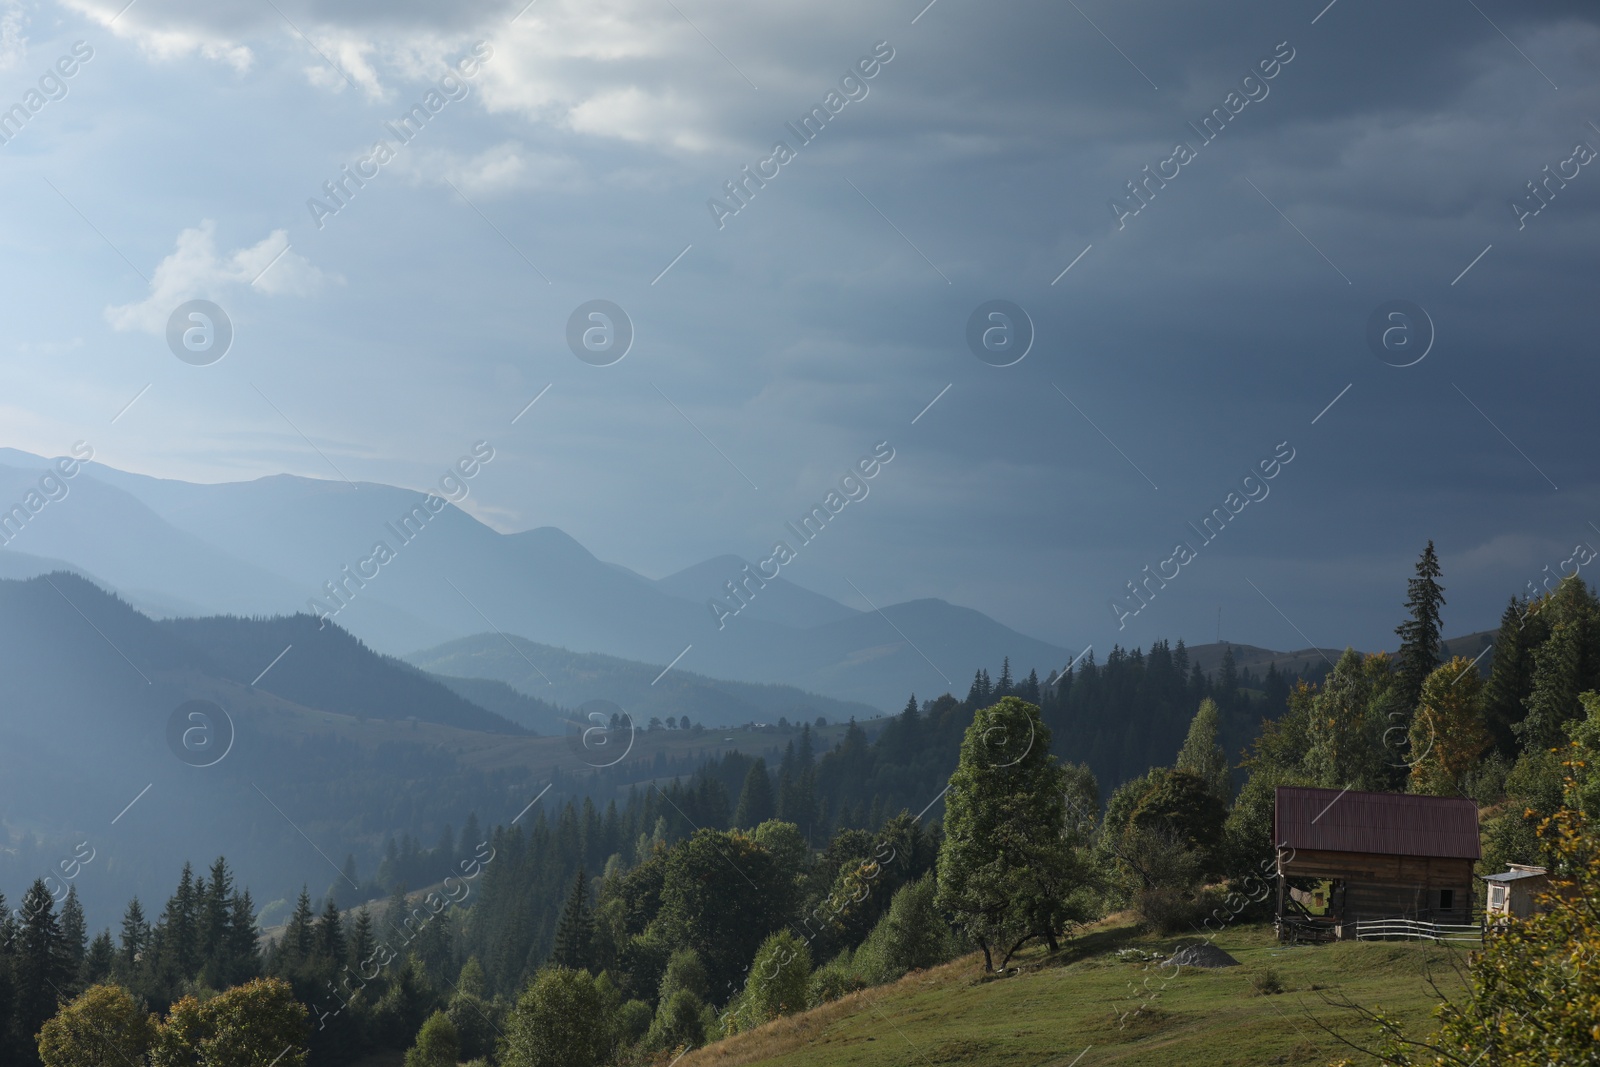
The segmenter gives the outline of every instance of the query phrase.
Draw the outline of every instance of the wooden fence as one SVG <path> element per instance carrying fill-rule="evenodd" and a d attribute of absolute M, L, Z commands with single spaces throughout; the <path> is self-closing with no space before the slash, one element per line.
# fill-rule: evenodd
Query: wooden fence
<path fill-rule="evenodd" d="M 1444 924 L 1400 918 L 1355 922 L 1355 937 L 1359 940 L 1383 940 L 1387 939 L 1428 940 L 1436 942 L 1455 942 L 1480 943 L 1485 933 L 1481 924 Z"/>

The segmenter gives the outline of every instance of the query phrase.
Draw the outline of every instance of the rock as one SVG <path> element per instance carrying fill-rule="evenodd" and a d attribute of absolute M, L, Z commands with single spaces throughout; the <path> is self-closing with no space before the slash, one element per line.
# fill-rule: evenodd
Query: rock
<path fill-rule="evenodd" d="M 1203 942 L 1178 948 L 1169 959 L 1168 963 L 1185 967 L 1206 968 L 1219 968 L 1239 965 L 1239 961 L 1223 950 L 1208 942 Z"/>

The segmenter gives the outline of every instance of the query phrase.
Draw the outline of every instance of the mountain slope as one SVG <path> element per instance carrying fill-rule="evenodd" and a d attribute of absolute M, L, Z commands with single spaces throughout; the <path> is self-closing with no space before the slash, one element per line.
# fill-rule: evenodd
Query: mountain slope
<path fill-rule="evenodd" d="M 171 619 L 157 624 L 189 646 L 207 653 L 216 676 L 275 694 L 301 706 L 393 721 L 413 719 L 480 732 L 518 734 L 525 729 L 507 718 L 476 705 L 446 685 L 401 660 L 377 654 L 336 625 L 321 625 L 308 614 L 267 619 L 230 617 Z"/>
<path fill-rule="evenodd" d="M 407 656 L 407 661 L 440 677 L 448 685 L 487 679 L 533 697 L 574 709 L 590 699 L 611 700 L 626 710 L 641 727 L 652 717 L 687 716 L 707 726 L 729 726 L 751 722 L 775 722 L 780 718 L 809 722 L 820 715 L 834 722 L 875 717 L 879 712 L 869 705 L 831 699 L 790 687 L 713 679 L 678 667 L 662 674 L 663 665 L 646 664 L 598 654 L 576 652 L 495 634 L 481 634 Z"/>
<path fill-rule="evenodd" d="M 780 576 L 767 582 L 740 615 L 804 629 L 850 618 L 860 613 L 832 599 L 803 588 Z M 712 598 L 729 599 L 725 584 L 740 578 L 747 563 L 739 556 L 728 554 L 704 561 L 656 581 L 656 587 L 675 597 L 702 604 Z"/>

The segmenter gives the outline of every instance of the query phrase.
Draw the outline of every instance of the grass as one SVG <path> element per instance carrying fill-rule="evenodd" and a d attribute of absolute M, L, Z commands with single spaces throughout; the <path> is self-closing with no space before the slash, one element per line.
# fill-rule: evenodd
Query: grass
<path fill-rule="evenodd" d="M 986 979 L 977 954 L 782 1020 L 687 1054 L 677 1067 L 890 1067 L 971 1064 L 1035 1067 L 1151 1065 L 1191 1067 L 1324 1064 L 1351 1052 L 1317 1026 L 1317 1019 L 1358 1043 L 1370 1044 L 1370 1030 L 1354 1013 L 1327 1001 L 1344 995 L 1368 1008 L 1380 1005 L 1427 1033 L 1435 1000 L 1425 977 L 1430 971 L 1446 993 L 1459 987 L 1449 950 L 1426 943 L 1343 943 L 1315 946 L 1281 946 L 1268 926 L 1229 927 L 1213 942 L 1242 963 L 1226 969 L 1163 971 L 1155 964 L 1121 961 L 1117 948 L 1166 953 L 1186 939 L 1141 936 L 1126 919 L 1112 919 L 1076 939 L 1053 958 L 1039 950 L 1025 955 L 1017 975 Z M 1270 972 L 1282 987 L 1281 995 L 1258 992 Z"/>

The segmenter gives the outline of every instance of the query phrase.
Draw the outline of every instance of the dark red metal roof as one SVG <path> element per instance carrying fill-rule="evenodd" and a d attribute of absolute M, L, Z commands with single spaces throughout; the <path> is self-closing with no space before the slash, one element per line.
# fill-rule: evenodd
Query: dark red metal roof
<path fill-rule="evenodd" d="M 1479 859 L 1481 854 L 1476 803 L 1468 799 L 1302 787 L 1282 787 L 1276 789 L 1274 824 L 1275 843 L 1294 849 L 1359 852 L 1395 855 Z"/>

